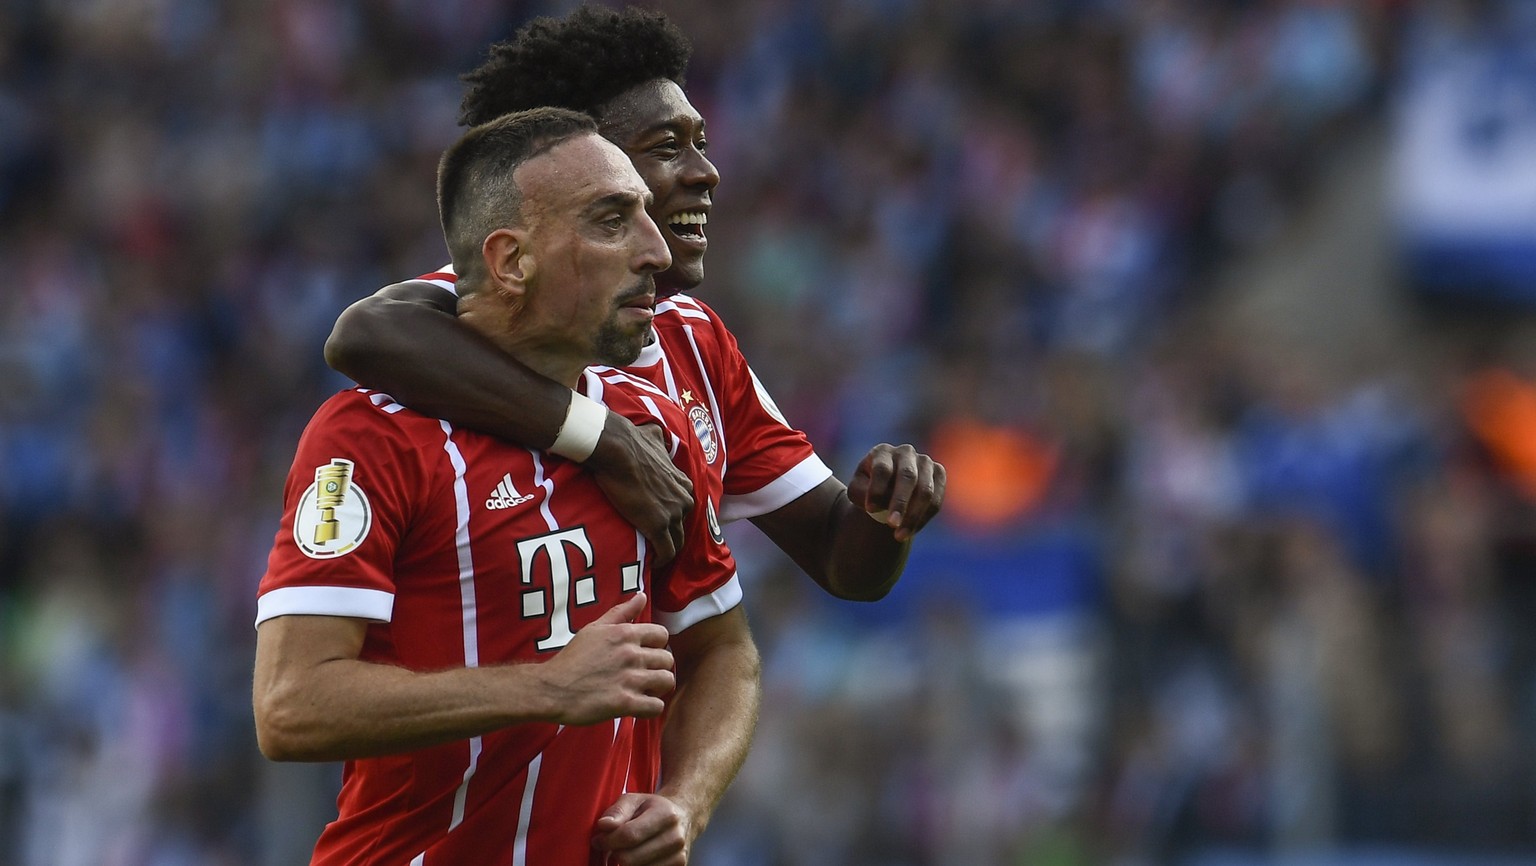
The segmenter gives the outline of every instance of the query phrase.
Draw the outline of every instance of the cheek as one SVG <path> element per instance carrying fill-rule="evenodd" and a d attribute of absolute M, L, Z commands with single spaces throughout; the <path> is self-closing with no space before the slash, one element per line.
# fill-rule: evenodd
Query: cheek
<path fill-rule="evenodd" d="M 637 171 L 645 185 L 651 190 L 655 197 L 657 205 L 661 204 L 667 192 L 669 192 L 673 184 L 672 171 L 665 166 L 654 162 L 650 162 L 644 166 L 636 165 Z"/>

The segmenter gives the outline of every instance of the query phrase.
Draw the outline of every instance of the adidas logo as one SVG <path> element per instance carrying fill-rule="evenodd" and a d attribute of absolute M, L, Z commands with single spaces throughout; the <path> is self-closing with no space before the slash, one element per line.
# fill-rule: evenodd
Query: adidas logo
<path fill-rule="evenodd" d="M 521 495 L 515 487 L 509 472 L 503 478 L 486 502 L 486 508 L 494 510 L 511 508 L 532 500 L 535 496 L 529 495 Z"/>

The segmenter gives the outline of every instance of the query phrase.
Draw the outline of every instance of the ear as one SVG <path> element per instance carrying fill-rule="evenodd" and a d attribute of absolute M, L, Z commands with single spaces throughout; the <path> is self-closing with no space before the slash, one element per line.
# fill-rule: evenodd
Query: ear
<path fill-rule="evenodd" d="M 516 297 L 522 297 L 535 267 L 535 261 L 527 246 L 527 232 L 517 228 L 500 228 L 488 235 L 482 246 L 482 253 L 490 283 L 497 291 Z"/>

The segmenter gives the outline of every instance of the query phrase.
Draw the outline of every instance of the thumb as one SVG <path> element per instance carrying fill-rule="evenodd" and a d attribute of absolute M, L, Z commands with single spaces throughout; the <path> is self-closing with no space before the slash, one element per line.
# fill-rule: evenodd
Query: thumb
<path fill-rule="evenodd" d="M 597 830 L 601 832 L 610 832 L 630 820 L 639 809 L 643 799 L 630 794 L 622 796 L 599 817 L 597 823 Z"/>
<path fill-rule="evenodd" d="M 593 624 L 618 624 L 632 622 L 643 612 L 646 601 L 645 592 L 637 592 L 636 594 L 611 608 L 594 621 Z"/>

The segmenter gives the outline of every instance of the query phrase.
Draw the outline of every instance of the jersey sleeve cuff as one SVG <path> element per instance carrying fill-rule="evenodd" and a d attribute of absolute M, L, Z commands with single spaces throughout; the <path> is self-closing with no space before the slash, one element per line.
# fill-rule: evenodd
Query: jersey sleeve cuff
<path fill-rule="evenodd" d="M 318 615 L 350 617 L 388 623 L 391 619 L 394 595 L 386 591 L 362 588 L 329 586 L 295 586 L 273 589 L 257 599 L 257 615 L 255 624 L 259 625 L 266 620 L 285 615 Z"/>
<path fill-rule="evenodd" d="M 724 495 L 721 501 L 721 520 L 727 523 L 758 516 L 774 511 L 792 502 L 819 485 L 834 474 L 816 454 L 812 453 L 798 464 L 766 485 L 753 492 L 739 495 Z"/>
<path fill-rule="evenodd" d="M 695 600 L 678 612 L 655 611 L 656 622 L 665 626 L 670 634 L 677 634 L 702 621 L 724 613 L 737 606 L 742 601 L 743 595 L 739 577 L 733 574 L 726 583 L 714 591 Z"/>

